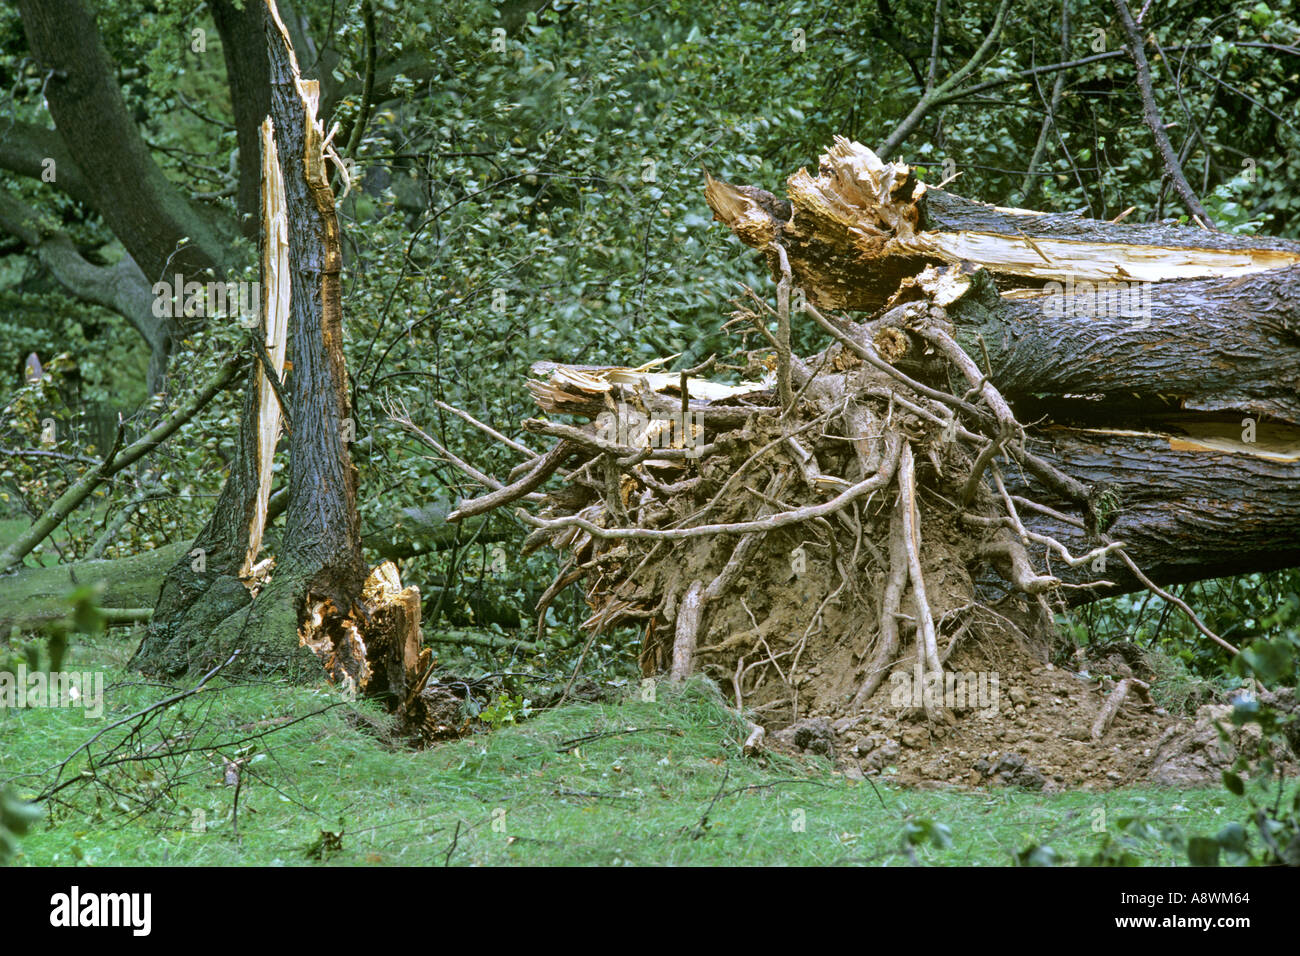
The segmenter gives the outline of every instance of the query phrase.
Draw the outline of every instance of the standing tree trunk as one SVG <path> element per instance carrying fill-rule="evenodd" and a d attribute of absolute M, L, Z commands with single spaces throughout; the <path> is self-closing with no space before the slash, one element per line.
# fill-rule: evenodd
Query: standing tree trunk
<path fill-rule="evenodd" d="M 330 600 L 345 614 L 359 597 L 366 574 L 356 502 L 357 479 L 347 446 L 355 437 L 342 349 L 342 317 L 340 283 L 342 259 L 340 235 L 317 116 L 319 89 L 315 81 L 302 81 L 288 35 L 273 8 L 268 31 L 272 79 L 272 114 L 289 217 L 290 307 L 291 414 L 292 420 L 290 485 L 284 549 L 277 568 L 277 582 L 294 581 L 294 589 Z"/>
<path fill-rule="evenodd" d="M 214 515 L 189 552 L 168 573 L 149 629 L 133 663 L 144 671 L 176 674 L 205 668 L 241 650 L 238 667 L 299 677 L 319 676 L 321 660 L 331 677 L 363 687 L 369 674 L 384 675 L 381 690 L 405 699 L 416 676 L 419 652 L 419 592 L 402 591 L 390 566 L 368 587 L 356 502 L 357 480 L 347 447 L 354 436 L 342 347 L 340 234 L 325 162 L 326 148 L 317 115 L 318 85 L 301 78 L 290 40 L 270 0 L 267 33 L 272 81 L 271 116 L 264 139 L 262 276 L 264 329 L 270 354 L 254 367 L 243 410 L 239 447 Z M 284 532 L 276 561 L 255 564 L 268 511 L 269 473 L 281 416 L 270 378 L 282 363 L 284 298 L 288 294 L 288 375 L 289 483 Z M 369 661 L 366 644 L 378 605 L 397 607 L 376 625 L 388 660 Z"/>

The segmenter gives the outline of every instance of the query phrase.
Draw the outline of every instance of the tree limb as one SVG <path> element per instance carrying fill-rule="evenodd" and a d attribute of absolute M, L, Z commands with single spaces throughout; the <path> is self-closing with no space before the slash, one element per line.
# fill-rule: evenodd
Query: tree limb
<path fill-rule="evenodd" d="M 114 69 L 92 14 L 81 0 L 20 0 L 18 5 L 32 56 L 45 68 L 56 71 L 45 91 L 49 110 L 68 153 L 91 188 L 88 201 L 145 272 L 157 281 L 170 269 L 188 275 L 212 268 L 223 270 L 231 257 L 228 243 L 233 231 L 210 211 L 194 208 L 155 162 L 124 101 Z"/>
<path fill-rule="evenodd" d="M 155 394 L 162 389 L 169 358 L 179 332 L 175 318 L 156 316 L 153 311 L 154 296 L 149 282 L 128 252 L 114 265 L 100 266 L 87 261 L 78 251 L 65 232 L 42 229 L 38 214 L 4 190 L 0 190 L 0 229 L 9 232 L 26 244 L 60 284 L 76 298 L 102 306 L 123 316 L 148 344 L 151 354 L 147 383 L 150 394 Z"/>
<path fill-rule="evenodd" d="M 0 553 L 0 573 L 16 565 L 39 544 L 103 482 L 151 452 L 202 409 L 233 380 L 243 364 L 234 358 L 225 361 L 216 375 L 191 401 L 177 409 L 130 445 L 106 456 L 103 462 L 87 471 L 65 491 L 28 529 Z"/>
<path fill-rule="evenodd" d="M 1210 229 L 1215 228 L 1212 221 L 1187 181 L 1164 128 L 1164 124 L 1155 101 L 1149 66 L 1144 52 L 1145 40 L 1140 29 L 1134 20 L 1125 0 L 1113 0 L 1127 37 L 1127 46 L 1137 72 L 1137 84 L 1143 103 L 1143 117 L 1154 138 L 1155 144 L 1162 158 L 1165 172 L 1191 215 Z"/>

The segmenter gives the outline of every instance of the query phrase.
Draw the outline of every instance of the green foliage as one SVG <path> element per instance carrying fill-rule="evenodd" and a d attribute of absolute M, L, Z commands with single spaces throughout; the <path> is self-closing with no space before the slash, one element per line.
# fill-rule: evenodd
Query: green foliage
<path fill-rule="evenodd" d="M 1188 682 L 1204 681 L 1226 692 L 1240 683 L 1243 674 L 1231 668 L 1231 654 L 1203 637 L 1181 610 L 1157 596 L 1144 593 L 1136 593 L 1096 602 L 1057 618 L 1058 625 L 1078 646 L 1129 640 L 1149 652 L 1158 673 L 1175 681 L 1175 691 L 1186 690 Z M 1300 627 L 1300 568 L 1197 582 L 1173 590 L 1196 611 L 1207 627 L 1238 647 L 1260 638 L 1289 633 Z"/>
<path fill-rule="evenodd" d="M 940 849 L 946 849 L 952 846 L 952 835 L 951 828 L 946 825 L 928 819 L 910 820 L 905 823 L 902 832 L 902 839 L 909 848 L 928 844 Z"/>
<path fill-rule="evenodd" d="M 1057 865 L 1059 857 L 1057 853 L 1051 846 L 1032 844 L 1016 854 L 1014 860 L 1015 864 L 1019 866 L 1040 867 L 1048 867 Z"/>
<path fill-rule="evenodd" d="M 1277 760 L 1279 754 L 1300 754 L 1300 710 L 1279 708 L 1275 699 L 1250 695 L 1237 698 L 1231 717 L 1234 726 L 1257 725 L 1260 731 L 1255 753 L 1239 753 L 1231 771 L 1224 772 L 1224 785 L 1233 795 L 1246 798 L 1251 810 L 1247 821 L 1262 845 L 1258 858 L 1246 841 L 1246 829 L 1240 824 L 1220 832 L 1214 839 L 1220 851 L 1254 862 L 1300 866 L 1300 788 L 1287 800 L 1285 794 L 1286 775 Z M 1293 702 L 1297 691 L 1297 662 L 1300 658 L 1300 624 L 1293 601 L 1283 610 L 1287 625 L 1277 632 L 1277 637 L 1255 639 L 1232 661 L 1236 674 L 1261 686 L 1285 692 Z M 1242 779 L 1248 774 L 1263 784 L 1275 783 L 1275 793 L 1271 796 Z"/>
<path fill-rule="evenodd" d="M 478 716 L 495 730 L 528 718 L 532 713 L 531 700 L 527 699 L 520 695 L 500 694 L 496 700 L 481 711 Z"/>

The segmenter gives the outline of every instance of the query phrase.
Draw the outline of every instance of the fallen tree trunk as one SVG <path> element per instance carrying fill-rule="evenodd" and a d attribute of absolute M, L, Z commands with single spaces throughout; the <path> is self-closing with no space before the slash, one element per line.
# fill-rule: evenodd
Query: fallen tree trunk
<path fill-rule="evenodd" d="M 160 587 L 166 574 L 189 550 L 187 544 L 177 543 L 126 557 L 77 562 L 49 567 L 24 569 L 4 578 L 0 603 L 0 634 L 7 635 L 14 626 L 26 630 L 35 630 L 46 624 L 67 618 L 72 610 L 67 598 L 79 587 L 88 586 L 97 591 L 97 603 L 104 608 L 152 607 L 156 604 Z"/>
<path fill-rule="evenodd" d="M 793 280 L 815 306 L 873 311 L 875 343 L 898 367 L 922 376 L 935 373 L 927 341 L 879 317 L 910 302 L 940 301 L 960 343 L 1021 420 L 1042 423 L 1029 433 L 1037 454 L 1087 485 L 1112 485 L 1123 504 L 1113 535 L 1123 538 L 1133 559 L 1159 584 L 1300 565 L 1300 510 L 1296 494 L 1300 444 L 1300 243 L 1271 237 L 1239 236 L 1165 224 L 1122 224 L 984 205 L 920 183 L 903 163 L 883 164 L 861 145 L 838 139 L 814 177 L 801 170 L 789 178 L 789 201 L 710 178 L 705 194 L 716 215 L 743 240 L 762 249 L 777 278 L 781 272 L 775 246 L 785 244 Z M 1075 548 L 1085 545 L 1084 530 L 1032 512 L 1025 522 Z M 1012 490 L 1062 509 L 1070 503 L 1029 476 L 1007 473 Z M 1070 594 L 1074 602 L 1143 586 L 1125 567 L 1106 567 L 1113 585 Z M 1082 571 L 1058 568 L 1067 580 L 1081 581 Z"/>
<path fill-rule="evenodd" d="M 642 629 L 642 671 L 711 674 L 747 706 L 787 723 L 809 712 L 828 716 L 861 711 L 910 650 L 918 679 L 939 681 L 959 643 L 1048 639 L 1054 610 L 1128 589 L 1300 563 L 1300 321 L 1300 245 L 1282 240 L 1216 234 L 1166 225 L 1123 225 L 984 206 L 924 186 L 903 163 L 882 164 L 867 148 L 838 139 L 813 177 L 801 170 L 789 179 L 788 200 L 707 177 L 706 196 L 717 217 L 766 257 L 778 286 L 775 309 L 752 292 L 728 324 L 768 346 L 743 355 L 764 381 L 727 385 L 643 369 L 537 364 L 529 386 L 542 412 L 577 417 L 578 424 L 529 419 L 526 429 L 558 440 L 546 459 L 567 460 L 570 469 L 536 512 L 517 513 L 536 528 L 524 550 L 547 543 L 570 556 L 555 585 L 582 579 L 592 632 L 634 623 Z M 449 520 L 529 499 L 541 482 L 516 479 L 458 507 Z M 792 355 L 789 330 L 801 307 L 833 340 L 815 356 Z M 1186 608 L 1205 637 L 1236 653 Z M 867 312 L 859 319 L 829 313 L 833 308 Z"/>
<path fill-rule="evenodd" d="M 1235 413 L 1238 436 L 1242 415 L 1300 426 L 1300 266 L 1244 275 L 1160 283 L 1139 287 L 1139 313 L 1126 315 L 1108 300 L 1105 288 L 1058 299 L 1042 293 L 1030 297 L 992 296 L 957 303 L 949 310 L 959 341 L 973 356 L 987 354 L 993 380 L 1009 400 L 1025 403 L 1026 410 L 1068 420 L 1115 423 L 1165 419 L 1195 422 L 1186 412 Z M 1274 433 L 1291 456 L 1300 452 L 1295 430 Z M 1256 451 L 1262 451 L 1269 436 L 1259 432 Z"/>
<path fill-rule="evenodd" d="M 1124 542 L 1126 552 L 1150 579 L 1161 585 L 1300 566 L 1300 468 L 1295 457 L 1279 459 L 1231 449 L 1241 432 L 1240 421 L 1224 423 L 1223 431 L 1236 430 L 1220 450 L 1176 434 L 1053 426 L 1035 430 L 1036 446 L 1044 460 L 1089 486 L 1106 485 L 1115 491 L 1120 506 L 1109 536 Z M 1066 593 L 1072 605 L 1144 587 L 1125 565 L 1110 559 L 1098 567 L 1066 568 L 1039 546 L 1039 564 L 1063 580 L 1078 584 L 1091 577 L 1111 580 L 1114 585 Z M 1058 540 L 1076 553 L 1088 550 L 1088 537 L 1082 526 L 1029 510 L 1022 516 L 1027 529 Z M 1008 491 L 1063 512 L 1072 502 L 1006 463 L 1005 477 Z"/>

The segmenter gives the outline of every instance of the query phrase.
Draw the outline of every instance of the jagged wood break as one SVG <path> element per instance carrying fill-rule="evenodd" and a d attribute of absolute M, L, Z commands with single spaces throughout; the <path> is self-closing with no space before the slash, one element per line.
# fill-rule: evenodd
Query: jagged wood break
<path fill-rule="evenodd" d="M 171 674 L 201 669 L 239 649 L 238 667 L 313 677 L 324 667 L 330 679 L 366 695 L 383 698 L 404 731 L 428 737 L 427 710 L 422 692 L 431 673 L 429 652 L 421 650 L 419 590 L 402 587 L 394 565 L 387 561 L 369 572 L 362 556 L 355 471 L 348 450 L 354 435 L 342 346 L 341 247 L 335 200 L 326 168 L 327 138 L 318 118 L 319 84 L 302 78 L 289 37 L 272 0 L 267 0 L 266 28 L 272 79 L 271 115 L 263 127 L 263 343 L 268 351 L 249 378 L 236 458 L 212 519 L 186 555 L 168 572 L 148 632 L 134 661 L 142 670 Z M 271 468 L 279 435 L 281 396 L 287 393 L 289 476 L 283 535 L 273 557 L 257 563 L 271 502 Z M 291 369 L 284 387 L 271 387 L 286 367 Z"/>

